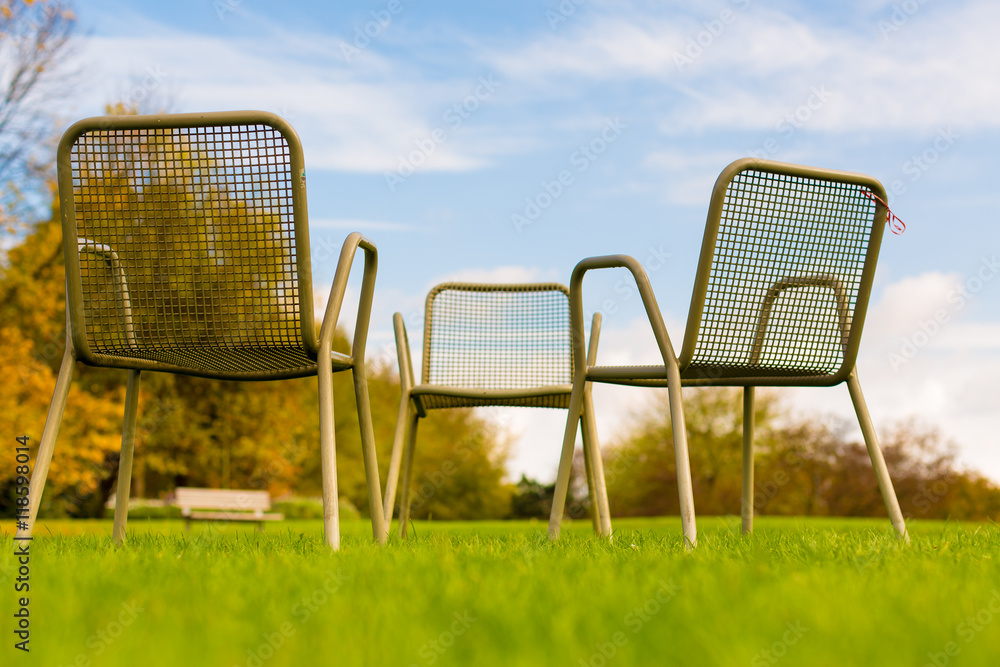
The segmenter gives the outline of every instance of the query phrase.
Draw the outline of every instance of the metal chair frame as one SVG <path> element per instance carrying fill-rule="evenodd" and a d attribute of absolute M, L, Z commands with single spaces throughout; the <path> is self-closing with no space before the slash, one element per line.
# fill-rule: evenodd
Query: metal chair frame
<path fill-rule="evenodd" d="M 365 352 L 377 266 L 377 247 L 357 232 L 349 235 L 343 246 L 318 337 L 314 313 L 303 152 L 295 131 L 286 121 L 268 112 L 239 112 L 94 117 L 73 124 L 59 143 L 57 163 L 66 266 L 67 330 L 65 350 L 31 479 L 28 524 L 17 537 L 31 537 L 76 363 L 129 370 L 113 532 L 116 543 L 125 540 L 141 371 L 157 371 L 230 380 L 270 380 L 318 375 L 325 541 L 331 549 L 340 549 L 340 538 L 332 384 L 332 372 L 353 371 L 374 538 L 382 544 L 386 539 L 365 369 Z M 209 289 L 187 300 L 194 308 L 176 306 L 188 266 L 197 250 L 216 264 L 217 280 L 233 290 L 237 280 L 263 270 L 258 261 L 277 259 L 282 278 L 276 285 L 226 298 Z M 332 344 L 352 264 L 359 249 L 364 251 L 364 271 L 351 354 L 333 352 Z M 125 177 L 135 196 L 116 194 L 114 201 L 124 212 L 94 204 L 93 175 Z M 192 234 L 202 235 L 196 250 L 176 250 L 172 243 L 189 243 Z M 242 227 L 232 222 L 236 209 L 257 220 Z M 88 236 L 93 234 L 121 237 L 121 248 Z M 152 227 L 158 246 L 142 240 Z M 99 274 L 111 277 L 101 286 Z"/>
<path fill-rule="evenodd" d="M 549 539 L 558 539 L 567 489 L 577 417 L 583 407 L 587 382 L 668 388 L 682 525 L 686 548 L 697 544 L 693 493 L 681 393 L 682 386 L 742 386 L 744 399 L 742 531 L 750 534 L 753 525 L 754 393 L 756 386 L 832 386 L 846 381 L 891 523 L 902 540 L 908 541 L 905 524 L 857 377 L 856 359 L 887 214 L 885 190 L 877 180 L 864 175 L 747 158 L 732 163 L 720 174 L 713 191 L 684 339 L 679 359 L 675 354 L 645 270 L 633 257 L 618 255 L 586 258 L 575 266 L 570 285 L 573 334 L 576 369 L 549 528 Z M 583 320 L 582 287 L 586 272 L 607 268 L 626 268 L 634 277 L 664 365 L 600 367 L 581 355 Z"/>
<path fill-rule="evenodd" d="M 401 398 L 383 504 L 386 526 L 391 522 L 401 462 L 403 467 L 402 499 L 400 504 L 399 535 L 405 539 L 409 520 L 413 460 L 419 421 L 431 409 L 489 406 L 509 406 L 563 408 L 569 407 L 573 372 L 571 330 L 569 319 L 569 288 L 554 283 L 496 284 L 444 283 L 433 288 L 426 299 L 423 344 L 423 383 L 415 382 L 408 338 L 402 314 L 394 313 L 394 326 L 401 385 Z M 598 535 L 610 537 L 610 524 L 602 461 L 593 417 L 592 400 L 589 384 L 581 389 L 581 407 L 576 413 L 583 426 L 583 446 L 585 470 L 592 509 L 593 528 Z M 546 294 L 558 304 L 555 316 L 550 312 L 544 324 L 551 328 L 544 333 L 519 317 L 513 317 L 500 306 L 486 306 L 486 317 L 478 317 L 473 302 L 462 303 L 460 299 L 527 298 Z M 498 354 L 492 345 L 510 345 L 510 341 L 521 341 L 523 349 L 535 350 L 538 339 L 547 337 L 542 344 L 565 363 L 565 368 L 557 372 L 543 368 L 540 372 L 537 364 L 523 364 L 522 369 L 531 366 L 530 375 L 544 375 L 545 382 L 526 378 L 511 366 L 510 355 Z M 595 363 L 602 317 L 597 313 L 592 322 L 588 350 L 585 354 L 591 364 Z M 451 297 L 459 301 L 448 315 L 435 311 L 439 301 Z M 449 349 L 463 360 L 446 359 L 448 342 L 442 342 L 453 334 L 458 341 Z M 454 369 L 467 362 L 473 369 L 464 374 Z"/>

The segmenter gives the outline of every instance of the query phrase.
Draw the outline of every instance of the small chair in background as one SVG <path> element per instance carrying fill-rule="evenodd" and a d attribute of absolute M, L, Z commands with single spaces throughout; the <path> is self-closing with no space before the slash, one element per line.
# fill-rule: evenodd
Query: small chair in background
<path fill-rule="evenodd" d="M 391 521 L 401 460 L 403 473 L 399 518 L 399 535 L 405 538 L 409 516 L 413 461 L 419 419 L 432 409 L 501 406 L 568 408 L 573 384 L 573 348 L 569 316 L 569 289 L 553 283 L 503 284 L 445 283 L 432 288 L 426 300 L 423 342 L 423 383 L 415 383 L 408 339 L 401 313 L 393 315 L 401 385 L 401 399 L 383 505 L 387 524 Z M 583 422 L 584 459 L 595 532 L 610 538 L 604 475 L 592 412 L 590 390 L 584 386 L 576 418 Z M 592 364 L 599 336 L 600 316 L 596 315 L 591 326 L 590 351 Z"/>

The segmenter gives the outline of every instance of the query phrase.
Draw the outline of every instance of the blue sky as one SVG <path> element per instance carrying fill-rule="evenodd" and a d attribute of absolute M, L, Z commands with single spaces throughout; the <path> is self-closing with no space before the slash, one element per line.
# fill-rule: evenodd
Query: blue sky
<path fill-rule="evenodd" d="M 634 2 L 447 2 L 395 1 L 266 3 L 258 0 L 180 0 L 168 3 L 93 0 L 80 3 L 82 82 L 62 110 L 67 122 L 98 113 L 109 100 L 124 99 L 177 112 L 256 108 L 278 113 L 294 124 L 305 146 L 315 278 L 320 285 L 330 284 L 337 250 L 348 231 L 361 230 L 380 247 L 380 268 L 370 347 L 375 357 L 395 359 L 390 316 L 403 312 L 416 350 L 419 346 L 422 302 L 429 288 L 445 279 L 568 281 L 574 264 L 588 255 L 626 253 L 646 264 L 676 347 L 681 340 L 711 186 L 723 166 L 746 155 L 869 173 L 887 185 L 893 210 L 908 224 L 905 234 L 885 238 L 858 368 L 877 425 L 915 419 L 938 427 L 960 445 L 961 460 L 1000 481 L 1000 279 L 995 281 L 1000 201 L 990 172 L 1000 148 L 1000 51 L 995 47 L 1000 5 L 986 0 L 815 3 L 802 1 Z M 588 277 L 586 306 L 606 313 L 600 363 L 658 362 L 637 298 L 614 292 L 623 274 Z M 511 472 L 553 479 L 564 415 L 561 411 L 500 410 L 488 413 L 513 433 Z M 606 442 L 628 427 L 630 411 L 649 399 L 648 390 L 597 388 L 598 429 Z M 846 388 L 783 391 L 792 409 L 851 415 Z M 943 325 L 927 324 L 942 309 Z"/>

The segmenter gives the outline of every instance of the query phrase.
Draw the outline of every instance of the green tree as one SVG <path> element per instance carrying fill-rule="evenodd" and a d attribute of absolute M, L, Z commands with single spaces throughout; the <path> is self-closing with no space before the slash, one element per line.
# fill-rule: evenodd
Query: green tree
<path fill-rule="evenodd" d="M 199 153 L 184 134 L 166 132 L 134 146 L 104 140 L 99 163 L 82 163 L 84 187 L 77 195 L 80 235 L 117 250 L 128 281 L 135 338 L 155 341 L 159 348 L 194 348 L 223 338 L 218 322 L 239 322 L 239 335 L 257 338 L 264 321 L 284 321 L 286 333 L 299 330 L 296 311 L 287 307 L 287 267 L 293 263 L 282 219 L 254 201 L 255 183 L 245 181 L 237 192 L 227 187 L 213 156 Z M 316 378 L 267 382 L 227 382 L 148 372 L 142 384 L 133 489 L 140 496 L 162 495 L 178 485 L 267 489 L 273 494 L 321 492 Z M 3 340 L 26 353 L 4 359 L 20 375 L 31 365 L 33 383 L 8 389 L 3 403 L 31 406 L 19 420 L 39 434 L 47 405 L 45 386 L 53 387 L 65 337 L 64 267 L 58 210 L 50 220 L 35 225 L 25 240 L 10 251 L 0 277 L 0 314 L 5 314 Z M 416 471 L 414 515 L 444 518 L 501 517 L 508 511 L 510 491 L 503 481 L 506 452 L 500 435 L 472 411 L 448 411 L 425 421 Z M 87 516 L 99 515 L 117 477 L 123 371 L 82 367 L 73 385 L 62 441 L 79 420 L 81 443 L 74 442 L 74 458 L 66 459 L 66 446 L 58 447 L 49 478 L 54 490 L 44 496 L 49 509 Z M 367 500 L 352 379 L 342 372 L 333 379 L 340 493 L 367 512 Z M 105 297 L 89 307 L 90 331 L 111 348 L 128 336 L 117 314 L 117 286 L 103 262 L 80 259 L 91 276 L 104 276 Z M 399 380 L 387 369 L 374 369 L 370 385 L 384 479 L 399 395 Z M 75 401 L 92 401 L 82 415 L 74 416 Z M 234 281 L 232 267 L 253 267 Z M 340 336 L 335 347 L 345 352 L 348 341 Z M 115 112 L 133 111 L 117 104 Z"/>
<path fill-rule="evenodd" d="M 495 424 L 484 418 L 475 410 L 463 409 L 430 410 L 427 418 L 421 419 L 412 475 L 411 517 L 415 519 L 499 519 L 509 517 L 512 486 L 504 481 L 508 456 L 508 441 L 506 436 Z M 395 371 L 387 364 L 370 369 L 369 376 L 374 428 L 378 445 L 381 477 L 385 481 L 400 397 L 400 385 Z M 401 498 L 400 488 L 396 500 L 397 509 Z M 356 481 L 360 488 L 363 479 Z"/>
<path fill-rule="evenodd" d="M 782 408 L 774 393 L 758 391 L 755 415 L 755 512 L 759 514 L 837 516 L 885 516 L 885 508 L 866 448 L 846 423 L 794 415 Z M 1000 519 L 1000 488 L 976 472 L 962 469 L 956 464 L 955 449 L 937 431 L 908 422 L 881 429 L 881 445 L 904 516 L 913 518 Z M 700 514 L 739 514 L 741 505 L 742 405 L 740 389 L 707 388 L 686 390 L 684 396 L 695 503 Z M 636 430 L 604 451 L 611 513 L 620 516 L 677 514 L 678 510 L 676 471 L 667 396 L 663 391 L 649 409 L 636 415 Z"/>

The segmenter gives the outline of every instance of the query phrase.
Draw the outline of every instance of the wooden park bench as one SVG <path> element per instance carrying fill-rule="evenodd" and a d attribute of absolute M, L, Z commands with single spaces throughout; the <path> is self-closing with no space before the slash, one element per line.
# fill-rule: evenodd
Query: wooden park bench
<path fill-rule="evenodd" d="M 192 521 L 200 520 L 231 521 L 249 521 L 257 523 L 258 530 L 262 529 L 263 522 L 283 520 L 284 516 L 280 513 L 266 513 L 271 507 L 270 494 L 266 491 L 240 490 L 226 490 L 188 487 L 176 487 L 174 505 L 180 508 L 188 530 Z"/>

